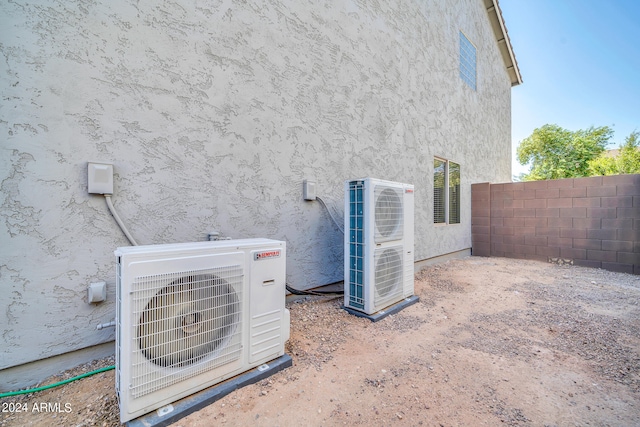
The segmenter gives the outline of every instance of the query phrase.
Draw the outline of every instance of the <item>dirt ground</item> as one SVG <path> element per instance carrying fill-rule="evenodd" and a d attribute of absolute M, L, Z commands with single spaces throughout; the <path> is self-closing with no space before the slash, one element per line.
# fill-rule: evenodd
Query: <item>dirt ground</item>
<path fill-rule="evenodd" d="M 286 349 L 293 359 L 293 366 L 258 383 L 236 391 L 209 406 L 180 420 L 175 426 L 332 426 L 336 425 L 397 426 L 640 426 L 640 277 L 595 269 L 498 258 L 469 257 L 425 268 L 416 275 L 416 293 L 421 301 L 377 323 L 348 314 L 340 308 L 341 299 L 322 297 L 307 297 L 291 302 L 291 338 Z M 0 412 L 0 426 L 118 426 L 117 402 L 114 390 L 114 371 L 110 371 L 39 393 L 0 400 L 0 409 L 26 404 L 26 413 Z M 114 363 L 103 359 L 51 378 L 51 382 Z M 60 403 L 58 413 L 32 411 L 33 404 Z"/>

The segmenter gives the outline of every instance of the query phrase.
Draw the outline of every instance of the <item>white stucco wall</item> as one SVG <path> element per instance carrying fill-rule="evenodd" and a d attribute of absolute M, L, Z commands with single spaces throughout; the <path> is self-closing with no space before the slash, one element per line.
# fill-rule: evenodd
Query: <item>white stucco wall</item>
<path fill-rule="evenodd" d="M 510 181 L 510 82 L 481 0 L 309 1 L 277 0 L 235 1 L 20 0 L 0 3 L 0 151 L 0 329 L 2 336 L 1 369 L 113 340 L 113 328 L 96 332 L 95 325 L 114 319 L 114 248 L 129 244 L 108 211 L 103 197 L 87 194 L 87 161 L 113 162 L 115 172 L 114 206 L 140 245 L 203 240 L 210 229 L 235 238 L 266 237 L 288 241 L 288 281 L 294 287 L 309 288 L 342 280 L 342 236 L 319 203 L 302 200 L 302 179 L 315 179 L 319 194 L 341 218 L 344 180 L 369 176 L 416 185 L 416 261 L 470 247 L 470 183 Z M 433 227 L 433 156 L 445 157 L 462 165 L 462 225 Z M 473 92 L 458 76 L 460 29 L 477 47 L 478 90 Z M 86 288 L 90 282 L 105 280 L 108 285 L 108 302 L 87 305 Z"/>

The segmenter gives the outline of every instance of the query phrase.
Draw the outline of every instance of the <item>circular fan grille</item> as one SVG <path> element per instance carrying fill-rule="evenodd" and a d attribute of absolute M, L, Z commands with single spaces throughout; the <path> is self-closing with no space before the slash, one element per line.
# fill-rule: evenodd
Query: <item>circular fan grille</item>
<path fill-rule="evenodd" d="M 396 231 L 401 224 L 402 214 L 402 205 L 401 200 L 397 193 L 392 188 L 384 188 L 377 197 L 375 203 L 375 221 L 376 229 L 382 237 L 389 237 L 395 234 Z"/>
<path fill-rule="evenodd" d="M 375 285 L 376 297 L 382 299 L 393 296 L 397 293 L 402 291 L 402 261 L 397 249 L 390 248 L 383 251 L 378 258 L 375 267 Z"/>
<path fill-rule="evenodd" d="M 177 367 L 190 365 L 221 348 L 227 340 L 234 333 L 238 323 L 240 311 L 239 299 L 232 287 L 223 279 L 211 274 L 182 277 L 160 290 L 148 303 L 140 316 L 137 333 L 139 347 L 146 358 L 155 364 L 164 367 Z"/>

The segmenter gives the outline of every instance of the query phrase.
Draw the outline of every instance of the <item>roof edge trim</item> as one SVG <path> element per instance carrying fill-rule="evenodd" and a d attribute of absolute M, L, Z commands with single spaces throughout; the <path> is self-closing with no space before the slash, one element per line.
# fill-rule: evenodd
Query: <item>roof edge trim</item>
<path fill-rule="evenodd" d="M 484 4 L 489 17 L 492 28 L 510 78 L 512 87 L 519 85 L 523 82 L 513 48 L 511 43 L 503 16 L 497 0 L 484 0 Z"/>

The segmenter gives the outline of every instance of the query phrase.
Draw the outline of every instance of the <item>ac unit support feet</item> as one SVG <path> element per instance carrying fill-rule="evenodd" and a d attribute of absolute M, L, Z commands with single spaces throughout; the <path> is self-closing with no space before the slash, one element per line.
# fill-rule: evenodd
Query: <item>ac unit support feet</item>
<path fill-rule="evenodd" d="M 376 322 L 392 314 L 395 314 L 407 307 L 414 304 L 419 301 L 419 297 L 415 295 L 404 299 L 384 309 L 372 314 L 367 314 L 345 306 L 341 304 L 341 308 L 349 313 L 358 317 L 366 318 L 372 321 L 372 322 Z"/>
<path fill-rule="evenodd" d="M 278 358 L 265 364 L 218 384 L 172 403 L 173 410 L 168 413 L 164 416 L 159 416 L 156 411 L 137 418 L 126 423 L 127 427 L 155 427 L 168 426 L 178 421 L 178 420 L 211 404 L 232 392 L 247 385 L 253 384 L 293 365 L 292 359 L 289 355 L 285 354 Z"/>

